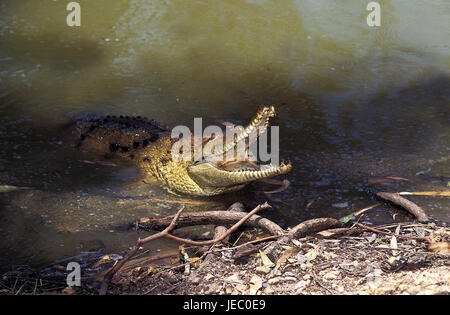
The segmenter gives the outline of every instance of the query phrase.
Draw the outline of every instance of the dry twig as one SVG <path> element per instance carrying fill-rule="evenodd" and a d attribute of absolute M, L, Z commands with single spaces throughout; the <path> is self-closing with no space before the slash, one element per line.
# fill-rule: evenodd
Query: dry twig
<path fill-rule="evenodd" d="M 260 210 L 272 207 L 266 202 L 266 203 L 259 205 L 246 215 L 243 217 L 229 229 L 219 237 L 212 240 L 204 241 L 193 241 L 189 239 L 185 239 L 174 236 L 170 233 L 176 226 L 177 221 L 185 207 L 181 207 L 180 209 L 172 219 L 171 223 L 161 232 L 154 234 L 143 239 L 139 239 L 126 255 L 126 256 L 115 264 L 108 272 L 105 276 L 100 289 L 100 295 L 105 295 L 107 292 L 108 286 L 113 277 L 120 269 L 139 249 L 142 245 L 156 239 L 164 237 L 169 238 L 181 243 L 192 245 L 210 245 L 219 242 L 228 236 L 236 230 L 248 219 Z"/>

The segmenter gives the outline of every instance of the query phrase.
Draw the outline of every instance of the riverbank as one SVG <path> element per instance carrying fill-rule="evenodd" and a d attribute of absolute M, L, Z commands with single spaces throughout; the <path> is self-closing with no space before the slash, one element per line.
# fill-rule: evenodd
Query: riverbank
<path fill-rule="evenodd" d="M 198 267 L 187 272 L 185 266 L 156 273 L 152 275 L 145 275 L 149 271 L 145 267 L 131 270 L 119 277 L 111 287 L 109 294 L 229 294 L 233 295 L 248 294 L 266 295 L 295 294 L 446 294 L 450 292 L 449 229 L 428 225 L 410 223 L 410 224 L 391 226 L 394 230 L 400 228 L 398 235 L 395 240 L 390 236 L 355 230 L 341 235 L 328 231 L 277 245 L 265 259 L 260 253 L 275 243 L 268 242 L 254 246 L 246 255 L 239 250 L 221 250 L 209 254 Z M 432 234 L 436 242 L 434 247 L 414 238 L 422 233 Z"/>
<path fill-rule="evenodd" d="M 363 230 L 357 227 L 327 230 L 305 237 L 284 242 L 277 240 L 250 243 L 245 237 L 253 237 L 249 233 L 241 234 L 242 244 L 233 248 L 223 245 L 210 248 L 198 247 L 182 248 L 178 251 L 164 254 L 147 256 L 144 249 L 140 250 L 134 260 L 130 260 L 113 279 L 109 286 L 108 294 L 172 295 L 291 295 L 295 294 L 310 295 L 382 294 L 392 295 L 407 294 L 448 294 L 450 290 L 450 276 L 449 249 L 450 229 L 432 224 L 410 222 L 379 226 L 378 230 L 395 234 L 395 236 Z M 1 294 L 98 294 L 103 277 L 108 269 L 123 256 L 86 253 L 76 258 L 82 266 L 83 274 L 81 287 L 68 287 L 65 283 L 68 274 L 63 261 L 36 272 L 29 268 L 3 274 Z M 431 243 L 424 241 L 422 237 L 430 237 Z M 14 288 L 8 286 L 14 283 Z"/>

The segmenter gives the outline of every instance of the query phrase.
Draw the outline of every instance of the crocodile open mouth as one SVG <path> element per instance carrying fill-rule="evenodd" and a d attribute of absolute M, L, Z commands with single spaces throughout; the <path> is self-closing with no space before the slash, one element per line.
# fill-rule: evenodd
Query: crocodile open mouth
<path fill-rule="evenodd" d="M 268 128 L 270 118 L 276 115 L 274 106 L 264 106 L 259 111 L 248 126 L 238 131 L 233 131 L 233 137 L 225 142 L 222 148 L 205 157 L 203 161 L 198 162 L 189 168 L 189 174 L 198 184 L 207 184 L 213 186 L 225 186 L 237 185 L 250 182 L 255 180 L 267 178 L 282 174 L 286 174 L 291 170 L 292 166 L 290 162 L 282 162 L 278 165 L 269 164 L 263 165 L 249 159 L 249 147 Z M 240 144 L 245 150 L 244 158 L 238 158 L 237 149 Z M 226 134 L 224 138 L 230 138 Z"/>

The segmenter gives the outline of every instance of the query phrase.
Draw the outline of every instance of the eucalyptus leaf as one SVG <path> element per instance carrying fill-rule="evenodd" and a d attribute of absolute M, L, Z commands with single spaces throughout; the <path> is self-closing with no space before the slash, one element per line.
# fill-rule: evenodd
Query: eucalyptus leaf
<path fill-rule="evenodd" d="M 351 214 L 346 216 L 339 219 L 339 221 L 344 222 L 342 223 L 346 223 L 348 222 L 354 218 L 355 218 L 354 214 L 353 213 Z"/>
<path fill-rule="evenodd" d="M 263 266 L 269 267 L 273 267 L 275 265 L 263 251 L 259 250 L 260 255 L 263 263 L 265 265 Z"/>

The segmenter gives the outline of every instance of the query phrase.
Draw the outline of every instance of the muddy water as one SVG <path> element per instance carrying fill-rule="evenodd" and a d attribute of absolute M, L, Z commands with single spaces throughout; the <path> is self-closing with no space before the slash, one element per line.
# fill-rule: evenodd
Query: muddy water
<path fill-rule="evenodd" d="M 449 182 L 450 102 L 449 1 L 381 1 L 381 27 L 370 28 L 367 24 L 366 1 L 303 1 L 299 0 L 253 1 L 81 1 L 81 27 L 69 27 L 66 23 L 68 1 L 23 1 L 3 0 L 0 8 L 0 184 L 34 188 L 0 193 L 0 265 L 5 269 L 14 264 L 32 264 L 46 262 L 92 249 L 123 250 L 137 238 L 136 234 L 120 226 L 139 217 L 172 214 L 184 202 L 190 211 L 224 207 L 241 199 L 249 208 L 267 199 L 261 191 L 274 189 L 258 182 L 236 195 L 197 200 L 172 196 L 163 189 L 142 183 L 139 172 L 131 165 L 102 165 L 85 163 L 96 158 L 75 149 L 66 124 L 84 113 L 139 115 L 154 118 L 173 126 L 181 124 L 192 127 L 194 117 L 203 117 L 205 125 L 225 120 L 245 125 L 261 103 L 276 104 L 279 115 L 272 123 L 280 126 L 280 157 L 292 159 L 294 167 L 288 177 L 292 184 L 286 191 L 270 196 L 273 209 L 263 214 L 286 227 L 305 219 L 320 216 L 339 217 L 374 203 L 367 191 L 378 189 L 393 191 L 446 190 Z M 449 221 L 449 200 L 442 197 L 414 197 L 436 219 Z M 394 211 L 386 207 L 379 207 L 366 216 L 371 222 L 391 222 Z M 370 184 L 367 179 L 384 176 L 398 176 L 409 180 Z M 153 251 L 165 250 L 176 245 L 166 240 L 149 245 Z M 182 232 L 189 235 L 209 233 L 208 228 Z M 407 219 L 399 213 L 394 220 Z"/>

